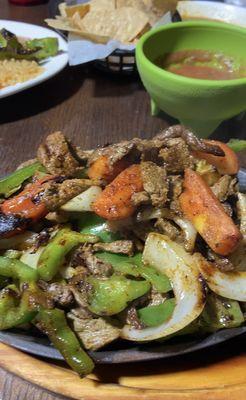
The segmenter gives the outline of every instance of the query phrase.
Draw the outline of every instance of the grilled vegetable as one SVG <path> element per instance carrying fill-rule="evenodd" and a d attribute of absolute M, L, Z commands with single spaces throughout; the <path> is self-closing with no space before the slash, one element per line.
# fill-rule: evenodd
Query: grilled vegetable
<path fill-rule="evenodd" d="M 79 212 L 92 211 L 92 206 L 93 204 L 100 195 L 102 191 L 101 187 L 95 186 L 91 186 L 91 187 L 78 195 L 70 200 L 65 204 L 61 207 L 62 210 L 70 212 Z"/>
<path fill-rule="evenodd" d="M 204 259 L 200 254 L 196 254 L 195 256 L 201 273 L 208 285 L 211 290 L 217 294 L 226 298 L 244 302 L 246 301 L 246 271 L 234 271 L 222 272 L 211 263 Z"/>
<path fill-rule="evenodd" d="M 48 212 L 44 203 L 38 197 L 39 194 L 42 193 L 44 183 L 54 178 L 50 175 L 46 175 L 46 176 L 29 185 L 20 193 L 16 196 L 4 201 L 0 206 L 0 209 L 3 214 L 12 216 L 16 215 L 19 217 L 24 218 L 30 222 L 34 222 L 45 216 Z M 13 230 L 13 235 L 15 232 Z"/>
<path fill-rule="evenodd" d="M 98 157 L 96 161 L 92 163 L 88 170 L 88 175 L 90 179 L 102 179 L 109 183 L 120 173 L 129 166 L 129 162 L 128 162 L 124 159 L 119 160 L 115 164 L 111 166 L 108 157 L 105 155 L 101 155 L 103 156 Z"/>
<path fill-rule="evenodd" d="M 204 308 L 205 300 L 205 295 L 202 283 L 199 274 L 199 270 L 196 264 L 196 260 L 188 253 L 184 250 L 182 246 L 170 240 L 167 236 L 155 233 L 150 233 L 147 239 L 143 255 L 143 259 L 145 263 L 151 266 L 161 273 L 167 275 L 172 284 L 175 297 L 176 305 L 171 317 L 169 320 L 157 326 L 148 327 L 141 330 L 136 329 L 129 325 L 125 326 L 122 331 L 122 337 L 129 340 L 136 341 L 147 341 L 165 337 L 177 332 L 187 326 L 199 316 Z"/>
<path fill-rule="evenodd" d="M 240 326 L 244 321 L 244 317 L 239 304 L 237 301 L 217 296 L 213 293 L 208 293 L 207 298 L 206 305 L 200 318 L 199 324 L 204 331 L 209 332 L 214 332 L 220 329 L 225 328 L 234 328 Z"/>
<path fill-rule="evenodd" d="M 142 261 L 142 254 L 140 253 L 135 254 L 132 258 L 125 255 L 114 254 L 106 252 L 102 252 L 100 253 L 96 253 L 96 256 L 100 259 L 112 265 L 115 271 L 125 275 L 133 276 L 137 278 L 142 277 L 151 283 L 156 290 L 161 293 L 165 293 L 171 290 L 171 286 L 168 277 L 149 265 L 144 265 Z"/>
<path fill-rule="evenodd" d="M 231 218 L 226 213 L 223 207 L 210 188 L 197 173 L 189 169 L 185 169 L 184 187 L 184 191 L 179 198 L 180 204 L 183 212 L 186 218 L 191 221 L 195 228 L 211 248 L 215 252 L 221 255 L 227 255 L 235 250 L 241 239 L 241 235 L 239 230 Z"/>
<path fill-rule="evenodd" d="M 16 259 L 12 259 L 5 257 L 0 256 L 0 276 L 2 276 L 10 278 L 19 280 L 21 284 L 24 283 L 36 282 L 38 279 L 38 275 L 37 271 L 31 268 L 20 261 Z"/>
<path fill-rule="evenodd" d="M 80 231 L 80 233 L 84 234 L 88 234 L 95 235 L 100 238 L 101 242 L 112 242 L 121 238 L 119 234 L 115 232 L 110 231 L 106 220 L 93 213 L 89 212 L 90 213 L 83 213 L 79 219 L 78 222 L 78 227 Z"/>
<path fill-rule="evenodd" d="M 36 318 L 36 322 L 41 330 L 46 334 L 47 334 L 54 346 L 58 349 L 72 369 L 80 375 L 81 377 L 90 373 L 94 369 L 94 364 L 90 357 L 87 355 L 81 347 L 79 342 L 75 334 L 71 330 L 68 325 L 63 311 L 58 309 L 48 310 L 42 309 L 38 314 Z"/>
<path fill-rule="evenodd" d="M 126 218 L 130 216 L 134 213 L 135 209 L 134 205 L 131 202 L 131 198 L 133 194 L 139 192 L 143 190 L 143 184 L 141 174 L 141 170 L 139 165 L 133 165 L 123 171 L 106 187 L 98 198 L 93 205 L 93 209 L 95 213 L 103 218 L 110 220 L 118 220 Z"/>
<path fill-rule="evenodd" d="M 33 51 L 32 55 L 34 59 L 39 61 L 57 55 L 58 51 L 58 42 L 57 38 L 50 37 L 44 38 L 28 40 L 25 43 L 25 47 L 29 50 Z"/>
<path fill-rule="evenodd" d="M 0 296 L 0 329 L 3 330 L 12 328 L 17 326 L 31 321 L 36 315 L 37 311 L 33 305 L 30 300 L 33 296 L 36 286 L 30 285 L 24 289 L 19 300 L 19 294 L 17 288 L 13 285 L 9 285 L 1 291 Z"/>
<path fill-rule="evenodd" d="M 137 281 L 129 279 L 123 276 L 113 275 L 107 279 L 100 279 L 90 276 L 86 281 L 90 286 L 88 297 L 89 305 L 89 310 L 95 314 L 105 316 L 109 316 L 117 314 L 123 310 L 127 307 L 128 303 L 137 298 L 142 296 L 150 290 L 150 283 L 144 280 L 142 281 Z"/>
<path fill-rule="evenodd" d="M 48 281 L 52 279 L 56 274 L 64 262 L 66 254 L 70 251 L 75 247 L 81 243 L 94 243 L 99 240 L 96 236 L 92 235 L 81 234 L 77 232 L 72 231 L 69 229 L 63 228 L 65 229 L 60 230 L 42 252 L 38 262 L 38 272 L 40 276 L 43 280 Z"/>
<path fill-rule="evenodd" d="M 32 320 L 36 313 L 36 306 L 35 297 L 37 290 L 36 282 L 38 278 L 38 273 L 18 260 L 5 257 L 0 257 L 0 276 L 20 281 L 21 291 L 20 295 L 16 287 L 12 285 L 10 285 L 3 289 L 0 294 L 0 329 L 8 329 L 30 321 Z"/>
<path fill-rule="evenodd" d="M 222 142 L 213 140 L 205 140 L 203 141 L 207 144 L 216 145 L 220 147 L 223 151 L 225 155 L 221 157 L 222 156 L 217 156 L 210 154 L 202 152 L 194 152 L 194 155 L 198 158 L 204 159 L 210 164 L 214 165 L 221 174 L 226 174 L 233 175 L 237 173 L 239 169 L 239 162 L 237 157 L 234 151 L 226 144 Z"/>
<path fill-rule="evenodd" d="M 29 178 L 33 176 L 36 171 L 40 171 L 45 172 L 45 170 L 43 166 L 38 162 L 35 162 L 31 164 L 22 168 L 16 170 L 16 171 L 0 180 L 0 194 L 5 196 L 3 197 L 8 197 L 12 195 L 14 193 L 21 188 L 22 183 Z"/>
<path fill-rule="evenodd" d="M 17 36 L 3 28 L 0 32 L 0 59 L 20 59 L 40 61 L 45 59 L 58 53 L 58 42 L 57 38 L 47 38 L 28 40 L 23 44 L 19 42 Z"/>
<path fill-rule="evenodd" d="M 144 325 L 144 326 L 149 327 L 158 326 L 170 319 L 175 308 L 175 299 L 171 298 L 166 300 L 162 304 L 149 306 L 139 309 L 137 313 L 140 320 Z"/>

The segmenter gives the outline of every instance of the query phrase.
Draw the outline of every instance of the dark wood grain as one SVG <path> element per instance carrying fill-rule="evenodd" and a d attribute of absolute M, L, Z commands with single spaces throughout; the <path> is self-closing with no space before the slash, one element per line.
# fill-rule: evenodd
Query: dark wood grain
<path fill-rule="evenodd" d="M 62 130 L 76 143 L 88 148 L 134 136 L 149 137 L 170 123 L 170 119 L 151 118 L 150 113 L 149 99 L 140 82 L 136 77 L 115 77 L 97 72 L 91 64 L 81 67 L 67 68 L 51 80 L 29 90 L 4 99 L 0 100 L 0 175 L 9 172 L 21 162 L 34 156 L 37 146 L 45 135 L 54 130 Z M 49 400 L 60 399 L 60 397 L 49 393 L 0 369 L 0 400 Z M 48 15 L 48 5 L 30 7 L 18 7 L 10 4 L 5 0 L 0 0 L 0 18 L 29 22 L 44 25 L 43 19 Z M 245 137 L 246 118 L 239 120 L 234 120 L 225 124 L 212 136 L 221 138 L 226 141 L 230 136 Z M 245 157 L 241 155 L 242 163 L 246 166 Z"/>

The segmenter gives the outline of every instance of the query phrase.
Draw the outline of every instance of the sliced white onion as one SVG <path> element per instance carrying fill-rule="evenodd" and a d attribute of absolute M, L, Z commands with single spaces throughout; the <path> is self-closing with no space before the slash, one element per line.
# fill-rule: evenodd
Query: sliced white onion
<path fill-rule="evenodd" d="M 233 271 L 223 272 L 218 269 L 211 263 L 206 260 L 199 254 L 194 255 L 201 273 L 206 281 L 210 289 L 217 294 L 224 297 L 235 300 L 245 302 L 246 300 L 246 272 L 240 271 Z"/>
<path fill-rule="evenodd" d="M 34 248 L 30 248 L 24 252 L 23 253 L 20 259 L 23 263 L 35 269 L 37 268 L 38 261 L 40 256 L 44 249 L 44 247 L 40 247 L 35 251 L 34 252 Z"/>
<path fill-rule="evenodd" d="M 67 203 L 62 206 L 61 207 L 62 210 L 71 212 L 75 212 L 92 211 L 92 205 L 98 197 L 101 194 L 102 190 L 99 186 L 91 186 L 91 187 L 82 193 L 81 193 L 67 202 Z"/>
<path fill-rule="evenodd" d="M 170 218 L 171 212 L 170 214 L 170 210 L 163 208 L 158 208 L 150 207 L 148 208 L 147 208 L 138 212 L 137 217 L 137 221 L 140 222 L 148 221 L 148 220 L 160 218 Z"/>
<path fill-rule="evenodd" d="M 191 222 L 186 219 L 178 217 L 174 217 L 173 220 L 182 230 L 184 234 L 185 243 L 184 244 L 186 250 L 190 252 L 192 252 L 193 251 L 196 239 L 197 233 L 196 229 L 194 227 Z"/>
<path fill-rule="evenodd" d="M 23 263 L 35 269 L 37 268 L 39 257 L 40 259 L 41 254 L 45 248 L 45 246 L 41 246 L 37 249 L 36 250 L 34 246 L 30 247 L 27 250 L 23 251 L 22 255 L 20 259 Z M 55 236 L 58 231 L 58 229 L 53 229 L 52 233 L 51 231 L 50 234 L 50 239 L 51 239 Z"/>
<path fill-rule="evenodd" d="M 168 276 L 171 281 L 176 301 L 176 306 L 170 319 L 157 327 L 150 327 L 139 330 L 129 325 L 125 325 L 122 331 L 122 337 L 129 340 L 138 341 L 148 341 L 164 337 L 172 334 L 180 330 L 189 324 L 200 315 L 203 309 L 205 302 L 204 290 L 200 278 L 199 270 L 193 257 L 184 250 L 182 246 L 170 240 L 167 236 L 156 233 L 150 233 L 146 242 L 143 255 L 143 259 L 145 263 L 155 268 L 160 272 Z"/>
<path fill-rule="evenodd" d="M 152 207 L 144 209 L 137 214 L 137 220 L 138 222 L 147 221 L 153 219 L 161 218 L 165 218 L 169 219 L 173 221 L 180 227 L 184 234 L 185 243 L 184 244 L 186 250 L 190 252 L 193 250 L 196 238 L 197 232 L 191 222 L 186 219 L 177 216 L 169 210 L 164 208 L 155 208 Z"/>
<path fill-rule="evenodd" d="M 240 193 L 238 193 L 237 211 L 240 219 L 240 230 L 242 234 L 243 238 L 239 245 L 233 253 L 228 257 L 231 262 L 234 266 L 236 271 L 246 271 L 246 194 Z"/>

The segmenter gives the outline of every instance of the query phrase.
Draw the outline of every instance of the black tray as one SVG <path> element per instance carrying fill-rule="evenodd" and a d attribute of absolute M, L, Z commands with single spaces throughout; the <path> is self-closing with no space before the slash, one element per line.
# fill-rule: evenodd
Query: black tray
<path fill-rule="evenodd" d="M 136 344 L 132 345 L 128 342 L 119 343 L 111 349 L 89 353 L 96 363 L 103 364 L 136 362 L 170 358 L 209 348 L 223 343 L 238 336 L 246 333 L 246 326 L 242 327 L 222 330 L 202 338 L 185 339 L 181 338 L 168 342 L 162 344 L 158 343 L 144 344 Z M 32 335 L 22 332 L 0 332 L 0 341 L 30 354 L 55 360 L 63 360 L 62 355 L 50 343 L 48 338 L 37 335 Z"/>

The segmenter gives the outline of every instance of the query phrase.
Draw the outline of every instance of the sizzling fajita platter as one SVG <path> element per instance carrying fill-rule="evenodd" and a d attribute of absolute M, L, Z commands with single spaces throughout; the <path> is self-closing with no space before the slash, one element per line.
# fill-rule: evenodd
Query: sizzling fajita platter
<path fill-rule="evenodd" d="M 65 359 L 68 365 L 82 377 L 93 371 L 95 362 L 112 363 L 147 360 L 180 355 L 220 343 L 245 332 L 246 278 L 245 252 L 246 228 L 246 197 L 239 185 L 238 177 L 245 183 L 245 174 L 240 171 L 236 151 L 245 148 L 245 141 L 232 140 L 227 144 L 217 141 L 200 139 L 189 129 L 181 125 L 174 125 L 160 132 L 150 139 L 135 138 L 100 148 L 86 150 L 71 143 L 62 132 L 54 132 L 47 136 L 37 149 L 36 158 L 23 163 L 11 174 L 0 180 L 0 286 L 0 340 L 33 354 L 58 359 Z"/>

